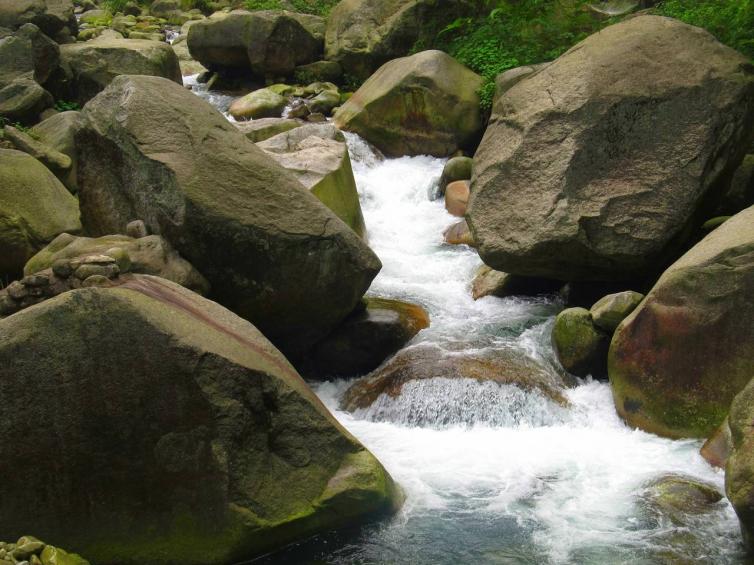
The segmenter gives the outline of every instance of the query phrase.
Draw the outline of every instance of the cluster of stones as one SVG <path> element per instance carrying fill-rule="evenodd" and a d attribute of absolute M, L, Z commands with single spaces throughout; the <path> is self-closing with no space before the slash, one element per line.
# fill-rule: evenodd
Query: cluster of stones
<path fill-rule="evenodd" d="M 32 536 L 23 536 L 13 543 L 0 542 L 0 565 L 89 565 L 89 562 L 77 555 L 69 553 L 59 548 L 47 544 Z"/>
<path fill-rule="evenodd" d="M 107 255 L 92 255 L 69 260 L 62 259 L 55 262 L 51 268 L 13 282 L 0 292 L 0 317 L 5 317 L 70 290 L 95 286 L 108 286 L 124 272 L 115 257 Z M 113 255 L 119 255 L 121 265 L 128 265 L 128 258 L 121 249 L 113 249 Z"/>
<path fill-rule="evenodd" d="M 278 118 L 282 116 L 286 107 L 290 107 L 285 114 L 285 118 L 296 119 L 304 119 L 310 122 L 324 122 L 327 116 L 331 115 L 333 111 L 350 97 L 350 93 L 341 94 L 337 86 L 331 82 L 318 81 L 305 86 L 292 86 L 285 84 L 275 84 L 262 89 L 256 90 L 247 95 L 237 99 L 230 106 L 229 113 L 237 120 L 252 120 L 264 118 Z"/>

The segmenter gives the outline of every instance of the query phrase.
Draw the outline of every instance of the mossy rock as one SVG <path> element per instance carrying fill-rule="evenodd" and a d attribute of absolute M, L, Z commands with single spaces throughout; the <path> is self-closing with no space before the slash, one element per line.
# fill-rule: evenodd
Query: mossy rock
<path fill-rule="evenodd" d="M 274 89 L 268 88 L 264 88 L 252 92 L 244 96 L 233 101 L 230 107 L 229 112 L 236 120 L 243 120 L 265 118 L 279 118 L 287 103 L 287 99 L 277 93 Z"/>
<path fill-rule="evenodd" d="M 620 325 L 613 338 L 609 359 L 609 373 L 616 409 L 628 424 L 664 436 L 706 438 L 721 424 L 733 399 L 748 383 L 754 373 L 754 308 L 751 298 L 754 288 L 754 206 L 738 214 L 713 231 L 665 271 L 639 307 Z"/>
<path fill-rule="evenodd" d="M 383 66 L 359 88 L 357 92 L 335 113 L 334 122 L 340 128 L 357 133 L 376 146 L 386 155 L 393 156 L 428 154 L 440 157 L 450 156 L 460 148 L 471 146 L 482 133 L 478 91 L 482 84 L 482 78 L 441 51 L 431 50 L 391 61 Z"/>
<path fill-rule="evenodd" d="M 13 150 L 0 149 L 0 250 L 0 277 L 16 279 L 28 259 L 58 235 L 64 232 L 77 232 L 81 230 L 78 202 L 49 170 L 28 154 Z"/>
<path fill-rule="evenodd" d="M 283 356 L 252 325 L 222 307 L 162 278 L 127 274 L 116 287 L 73 290 L 0 321 L 0 370 L 6 412 L 0 422 L 1 460 L 35 460 L 23 474 L 8 474 L 0 484 L 0 530 L 14 536 L 29 529 L 102 565 L 216 565 L 240 562 L 315 534 L 354 525 L 394 510 L 401 501 L 399 490 L 377 460 L 335 420 Z"/>
<path fill-rule="evenodd" d="M 686 476 L 672 474 L 656 478 L 646 485 L 642 494 L 642 498 L 647 510 L 659 517 L 667 519 L 677 526 L 689 526 L 694 516 L 702 515 L 712 511 L 717 507 L 717 503 L 722 500 L 723 496 L 715 486 Z"/>
<path fill-rule="evenodd" d="M 590 310 L 593 322 L 596 326 L 611 335 L 622 321 L 639 305 L 644 298 L 643 294 L 633 291 L 626 291 L 609 295 L 602 298 L 593 305 Z"/>
<path fill-rule="evenodd" d="M 725 478 L 726 494 L 738 516 L 744 541 L 749 551 L 754 551 L 754 435 L 752 427 L 754 419 L 754 379 L 733 399 L 728 417 L 730 441 L 729 440 L 730 451 L 725 466 Z"/>
<path fill-rule="evenodd" d="M 602 377 L 606 375 L 607 364 L 606 359 L 610 338 L 594 325 L 590 312 L 583 308 L 570 308 L 561 312 L 556 319 L 552 334 L 553 343 L 559 360 L 565 369 L 571 374 L 583 377 L 589 375 L 596 377 Z"/>

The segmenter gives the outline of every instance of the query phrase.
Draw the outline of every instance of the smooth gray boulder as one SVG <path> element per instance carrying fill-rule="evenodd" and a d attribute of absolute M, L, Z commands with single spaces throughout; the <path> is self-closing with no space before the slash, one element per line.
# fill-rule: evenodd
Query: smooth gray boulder
<path fill-rule="evenodd" d="M 570 280 L 632 280 L 653 274 L 676 258 L 713 206 L 744 155 L 754 119 L 754 71 L 747 58 L 720 43 L 706 31 L 669 18 L 642 15 L 608 27 L 583 41 L 545 68 L 512 87 L 496 103 L 489 126 L 475 155 L 472 194 L 467 218 L 484 262 L 496 269 L 515 274 Z"/>
<path fill-rule="evenodd" d="M 227 14 L 215 16 L 200 21 L 190 27 L 187 40 L 191 56 L 212 71 L 247 70 L 258 76 L 291 76 L 296 66 L 319 60 L 322 52 L 322 40 L 317 38 L 292 13 L 279 10 L 266 10 L 250 12 L 245 10 L 235 10 Z"/>
<path fill-rule="evenodd" d="M 381 267 L 380 261 L 361 239 L 302 185 L 298 180 L 252 143 L 209 104 L 177 84 L 159 77 L 121 76 L 83 109 L 89 125 L 76 137 L 80 153 L 79 187 L 83 222 L 93 236 L 124 232 L 127 222 L 142 218 L 150 232 L 164 237 L 209 280 L 213 298 L 253 322 L 288 354 L 299 352 L 331 330 L 352 311 Z"/>
<path fill-rule="evenodd" d="M 115 77 L 122 75 L 145 75 L 163 77 L 182 86 L 182 77 L 178 60 L 172 48 L 167 43 L 138 39 L 121 39 L 106 37 L 100 37 L 94 40 L 61 46 L 61 67 L 50 87 L 58 99 L 74 100 L 82 106 L 109 85 Z"/>

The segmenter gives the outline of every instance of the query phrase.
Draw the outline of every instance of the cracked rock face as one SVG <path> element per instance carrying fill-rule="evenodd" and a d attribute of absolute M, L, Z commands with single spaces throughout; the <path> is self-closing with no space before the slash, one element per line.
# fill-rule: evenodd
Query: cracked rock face
<path fill-rule="evenodd" d="M 721 186 L 741 161 L 754 116 L 754 75 L 747 60 L 700 29 L 657 16 L 640 16 L 608 28 L 586 39 L 547 67 L 531 75 L 509 89 L 495 104 L 491 123 L 476 154 L 468 219 L 484 262 L 498 270 L 515 274 L 570 280 L 625 280 L 647 275 L 676 258 L 691 230 L 713 211 Z"/>
<path fill-rule="evenodd" d="M 76 137 L 80 153 L 79 191 L 83 222 L 91 235 L 123 233 L 129 221 L 141 217 L 150 233 L 162 236 L 211 283 L 212 298 L 252 322 L 286 354 L 297 353 L 325 335 L 352 311 L 380 268 L 380 261 L 362 240 L 289 173 L 227 121 L 217 110 L 179 85 L 162 78 L 142 76 L 121 76 L 87 105 L 83 113 L 89 124 Z"/>

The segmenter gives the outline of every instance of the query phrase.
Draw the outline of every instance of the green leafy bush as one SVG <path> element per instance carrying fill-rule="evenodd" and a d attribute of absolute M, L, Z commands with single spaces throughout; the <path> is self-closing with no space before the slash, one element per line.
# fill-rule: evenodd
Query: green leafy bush
<path fill-rule="evenodd" d="M 288 0 L 285 4 L 293 7 L 296 12 L 323 16 L 327 16 L 339 0 Z M 245 7 L 250 10 L 282 9 L 284 3 L 279 0 L 245 0 Z"/>
<path fill-rule="evenodd" d="M 724 43 L 738 50 L 750 58 L 754 58 L 754 0 L 664 0 L 656 9 L 656 13 L 676 18 L 687 23 L 706 29 Z"/>
<path fill-rule="evenodd" d="M 497 75 L 511 68 L 553 60 L 579 41 L 610 22 L 591 11 L 584 0 L 498 0 L 477 3 L 480 15 L 457 19 L 439 32 L 434 47 L 443 49 L 467 66 L 484 77 L 486 81 L 480 92 L 483 110 L 489 110 L 494 92 L 494 80 Z"/>
<path fill-rule="evenodd" d="M 77 111 L 81 109 L 80 105 L 76 102 L 67 101 L 61 100 L 55 101 L 54 109 L 59 112 L 72 111 Z"/>

